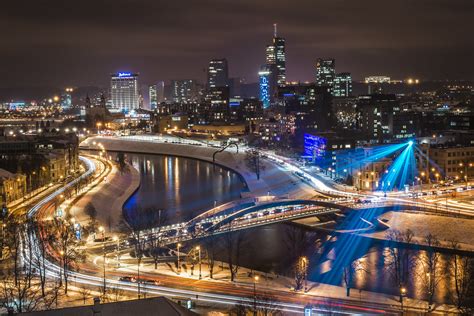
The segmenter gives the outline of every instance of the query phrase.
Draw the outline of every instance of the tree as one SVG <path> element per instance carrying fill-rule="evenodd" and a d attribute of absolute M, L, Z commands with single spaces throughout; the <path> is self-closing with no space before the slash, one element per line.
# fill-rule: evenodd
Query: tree
<path fill-rule="evenodd" d="M 364 266 L 363 266 L 361 258 L 360 258 L 350 262 L 350 263 L 342 268 L 342 276 L 344 285 L 346 288 L 346 296 L 349 297 L 350 295 L 350 290 L 355 287 L 354 283 L 354 279 L 357 273 L 361 273 L 368 272 Z"/>
<path fill-rule="evenodd" d="M 440 242 L 436 236 L 431 234 L 426 235 L 424 241 L 426 245 L 426 250 L 419 260 L 421 267 L 422 274 L 420 276 L 421 282 L 424 286 L 426 293 L 428 301 L 430 312 L 434 301 L 434 297 L 440 281 L 444 278 L 441 259 L 441 254 L 435 250 L 440 246 Z"/>
<path fill-rule="evenodd" d="M 409 244 L 413 243 L 413 239 L 414 233 L 408 229 L 403 233 L 397 230 L 392 230 L 386 234 L 387 240 L 389 241 L 388 254 L 387 258 L 388 262 L 387 268 L 396 287 L 401 290 L 407 283 L 410 277 L 410 274 L 415 264 L 414 257 L 411 251 L 399 243 L 404 243 Z"/>
<path fill-rule="evenodd" d="M 86 304 L 86 300 L 90 297 L 91 293 L 91 292 L 87 286 L 83 284 L 79 289 L 79 293 L 83 300 L 83 304 L 85 305 Z"/>
<path fill-rule="evenodd" d="M 245 162 L 247 167 L 256 174 L 258 181 L 260 177 L 261 172 L 265 170 L 265 165 L 260 161 L 263 157 L 263 155 L 256 149 L 250 149 L 246 151 L 246 153 Z"/>
<path fill-rule="evenodd" d="M 125 158 L 125 154 L 122 152 L 118 152 L 117 155 L 117 159 L 116 159 L 118 166 L 119 171 L 122 173 L 126 172 L 128 169 L 128 167 Z"/>
<path fill-rule="evenodd" d="M 156 270 L 158 265 L 159 260 L 163 255 L 161 232 L 161 228 L 168 222 L 167 215 L 166 211 L 159 209 L 149 208 L 145 210 L 145 216 L 154 222 L 153 227 L 153 235 L 148 240 L 147 245 L 150 251 L 149 252 L 153 259 L 155 266 Z M 158 218 L 155 217 L 156 213 L 158 213 Z"/>
<path fill-rule="evenodd" d="M 450 276 L 453 287 L 448 287 L 448 294 L 453 304 L 455 304 L 460 313 L 466 315 L 472 315 L 474 312 L 474 258 L 466 256 L 462 256 L 457 253 L 461 248 L 458 242 L 453 240 L 449 243 L 454 252 L 449 259 L 448 272 Z"/>
<path fill-rule="evenodd" d="M 217 254 L 217 243 L 215 235 L 211 235 L 205 239 L 203 243 L 204 248 L 205 250 L 205 254 L 207 261 L 209 269 L 209 276 L 212 280 L 214 271 L 215 261 Z"/>
<path fill-rule="evenodd" d="M 77 270 L 79 262 L 82 262 L 85 258 L 83 249 L 81 249 L 82 242 L 77 240 L 73 224 L 60 219 L 56 218 L 50 222 L 47 229 L 48 231 L 48 238 L 51 242 L 52 248 L 59 251 L 58 257 L 62 270 L 62 275 L 60 275 L 60 281 L 63 277 L 65 286 L 64 288 L 65 294 L 67 294 L 68 286 L 69 270 Z"/>
<path fill-rule="evenodd" d="M 224 243 L 224 247 L 227 253 L 227 261 L 229 268 L 230 276 L 230 280 L 233 282 L 235 279 L 239 269 L 240 261 L 240 254 L 242 246 L 242 243 L 244 239 L 244 233 L 241 231 L 232 231 L 232 222 L 229 225 L 229 231 L 225 235 L 223 239 Z"/>

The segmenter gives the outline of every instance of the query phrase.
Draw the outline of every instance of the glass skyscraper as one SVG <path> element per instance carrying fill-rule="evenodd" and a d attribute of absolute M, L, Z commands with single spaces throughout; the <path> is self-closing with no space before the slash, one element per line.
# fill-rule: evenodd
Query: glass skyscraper
<path fill-rule="evenodd" d="M 285 39 L 277 36 L 277 31 L 276 24 L 274 24 L 274 35 L 272 44 L 266 47 L 266 64 L 271 65 L 275 65 L 277 70 L 276 76 L 278 85 L 285 85 L 286 81 L 286 64 L 285 43 Z"/>

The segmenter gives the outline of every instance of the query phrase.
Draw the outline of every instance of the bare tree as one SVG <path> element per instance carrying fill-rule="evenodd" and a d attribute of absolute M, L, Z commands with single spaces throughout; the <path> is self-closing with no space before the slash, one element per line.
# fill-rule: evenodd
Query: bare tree
<path fill-rule="evenodd" d="M 401 243 L 409 244 L 413 243 L 413 239 L 414 233 L 408 229 L 403 233 L 397 230 L 390 231 L 386 235 L 388 242 L 389 240 L 388 255 L 387 254 L 388 263 L 387 268 L 396 287 L 401 290 L 407 283 L 410 277 L 410 274 L 415 264 L 415 258 L 410 250 L 405 247 Z"/>
<path fill-rule="evenodd" d="M 90 297 L 91 293 L 90 289 L 85 285 L 83 284 L 79 289 L 79 293 L 83 300 L 83 304 L 85 305 L 86 304 L 86 300 Z"/>
<path fill-rule="evenodd" d="M 161 232 L 162 228 L 168 221 L 167 212 L 160 209 L 157 210 L 150 208 L 144 211 L 147 213 L 152 213 L 152 215 L 149 214 L 145 216 L 154 221 L 153 228 L 153 235 L 148 238 L 147 242 L 147 246 L 150 250 L 149 252 L 154 261 L 155 269 L 157 269 L 158 265 L 159 259 L 163 257 L 164 253 L 162 246 L 162 241 Z M 156 213 L 158 213 L 158 217 L 156 219 Z"/>
<path fill-rule="evenodd" d="M 227 253 L 227 261 L 229 268 L 230 276 L 230 280 L 234 281 L 239 269 L 240 261 L 240 254 L 242 246 L 242 243 L 244 239 L 244 233 L 241 231 L 232 231 L 232 223 L 230 223 L 228 232 L 225 235 L 223 239 L 224 243 L 224 247 Z"/>
<path fill-rule="evenodd" d="M 263 155 L 256 149 L 250 149 L 246 151 L 246 153 L 245 162 L 247 167 L 256 174 L 258 181 L 260 177 L 261 172 L 265 170 L 265 165 L 261 162 Z"/>
<path fill-rule="evenodd" d="M 64 290 L 67 294 L 68 287 L 69 271 L 78 269 L 78 263 L 83 261 L 85 257 L 83 249 L 81 249 L 82 241 L 77 240 L 73 224 L 56 218 L 49 223 L 48 231 L 49 233 L 49 238 L 51 242 L 51 246 L 55 249 L 59 250 L 59 259 L 62 270 L 62 275 L 59 277 L 64 279 Z"/>
<path fill-rule="evenodd" d="M 349 297 L 350 295 L 350 290 L 355 287 L 354 280 L 357 274 L 365 273 L 369 273 L 368 272 L 366 268 L 363 264 L 363 262 L 362 258 L 360 258 L 350 262 L 350 263 L 342 268 L 342 277 L 344 285 L 346 289 L 346 296 Z"/>
<path fill-rule="evenodd" d="M 425 237 L 424 241 L 426 245 L 426 250 L 423 255 L 419 258 L 419 262 L 421 265 L 422 274 L 420 276 L 421 282 L 424 286 L 426 293 L 430 311 L 432 308 L 436 291 L 441 280 L 443 279 L 444 275 L 442 267 L 441 257 L 440 253 L 436 251 L 436 248 L 440 246 L 440 242 L 436 236 L 430 233 Z"/>
<path fill-rule="evenodd" d="M 216 255 L 217 257 L 217 244 L 216 237 L 212 235 L 211 235 L 204 240 L 204 244 L 205 254 L 209 268 L 209 275 L 212 280 L 213 277 L 214 270 Z"/>
<path fill-rule="evenodd" d="M 458 242 L 454 240 L 449 243 L 454 252 L 449 259 L 448 272 L 451 278 L 453 288 L 449 287 L 448 293 L 451 300 L 456 306 L 460 313 L 466 315 L 472 315 L 474 312 L 474 258 L 466 256 L 462 256 L 457 253 L 461 248 Z"/>

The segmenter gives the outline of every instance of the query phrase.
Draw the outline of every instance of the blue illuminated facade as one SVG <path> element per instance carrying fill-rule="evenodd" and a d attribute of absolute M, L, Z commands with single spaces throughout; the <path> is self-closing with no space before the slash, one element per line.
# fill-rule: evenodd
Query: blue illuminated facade
<path fill-rule="evenodd" d="M 271 102 L 271 93 L 270 78 L 271 72 L 268 70 L 263 70 L 259 72 L 259 85 L 260 97 L 260 101 L 262 101 L 263 107 L 263 108 L 267 108 L 270 106 Z"/>
<path fill-rule="evenodd" d="M 314 161 L 324 158 L 325 154 L 326 154 L 327 144 L 327 139 L 323 137 L 313 135 L 309 134 L 305 134 L 304 137 L 304 155 L 306 158 L 310 158 L 313 162 Z"/>

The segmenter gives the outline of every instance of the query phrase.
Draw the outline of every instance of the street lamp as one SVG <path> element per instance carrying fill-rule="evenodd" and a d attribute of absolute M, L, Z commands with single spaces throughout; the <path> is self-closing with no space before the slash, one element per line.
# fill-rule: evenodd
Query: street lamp
<path fill-rule="evenodd" d="M 403 314 L 404 307 L 403 304 L 403 299 L 406 295 L 407 290 L 406 289 L 405 287 L 401 287 L 400 290 L 400 299 L 402 314 Z"/>
<path fill-rule="evenodd" d="M 180 260 L 180 247 L 182 246 L 181 243 L 177 243 L 177 265 L 178 265 L 177 269 L 178 275 L 179 275 L 181 271 Z"/>
<path fill-rule="evenodd" d="M 260 276 L 256 275 L 253 280 L 254 282 L 253 281 L 254 289 L 254 315 L 256 316 L 257 314 L 257 303 L 256 286 L 257 281 L 258 283 L 259 277 Z"/>
<path fill-rule="evenodd" d="M 202 277 L 202 273 L 201 260 L 201 250 L 200 246 L 196 246 L 196 250 L 198 251 L 199 261 L 199 279 L 203 278 Z"/>
<path fill-rule="evenodd" d="M 307 290 L 307 259 L 306 257 L 302 257 L 301 259 L 302 265 L 303 274 L 304 278 L 304 292 L 308 291 Z"/>
<path fill-rule="evenodd" d="M 59 285 L 62 286 L 62 278 L 63 270 L 64 256 L 64 252 L 62 249 L 60 252 L 60 268 L 59 273 L 60 281 Z"/>

